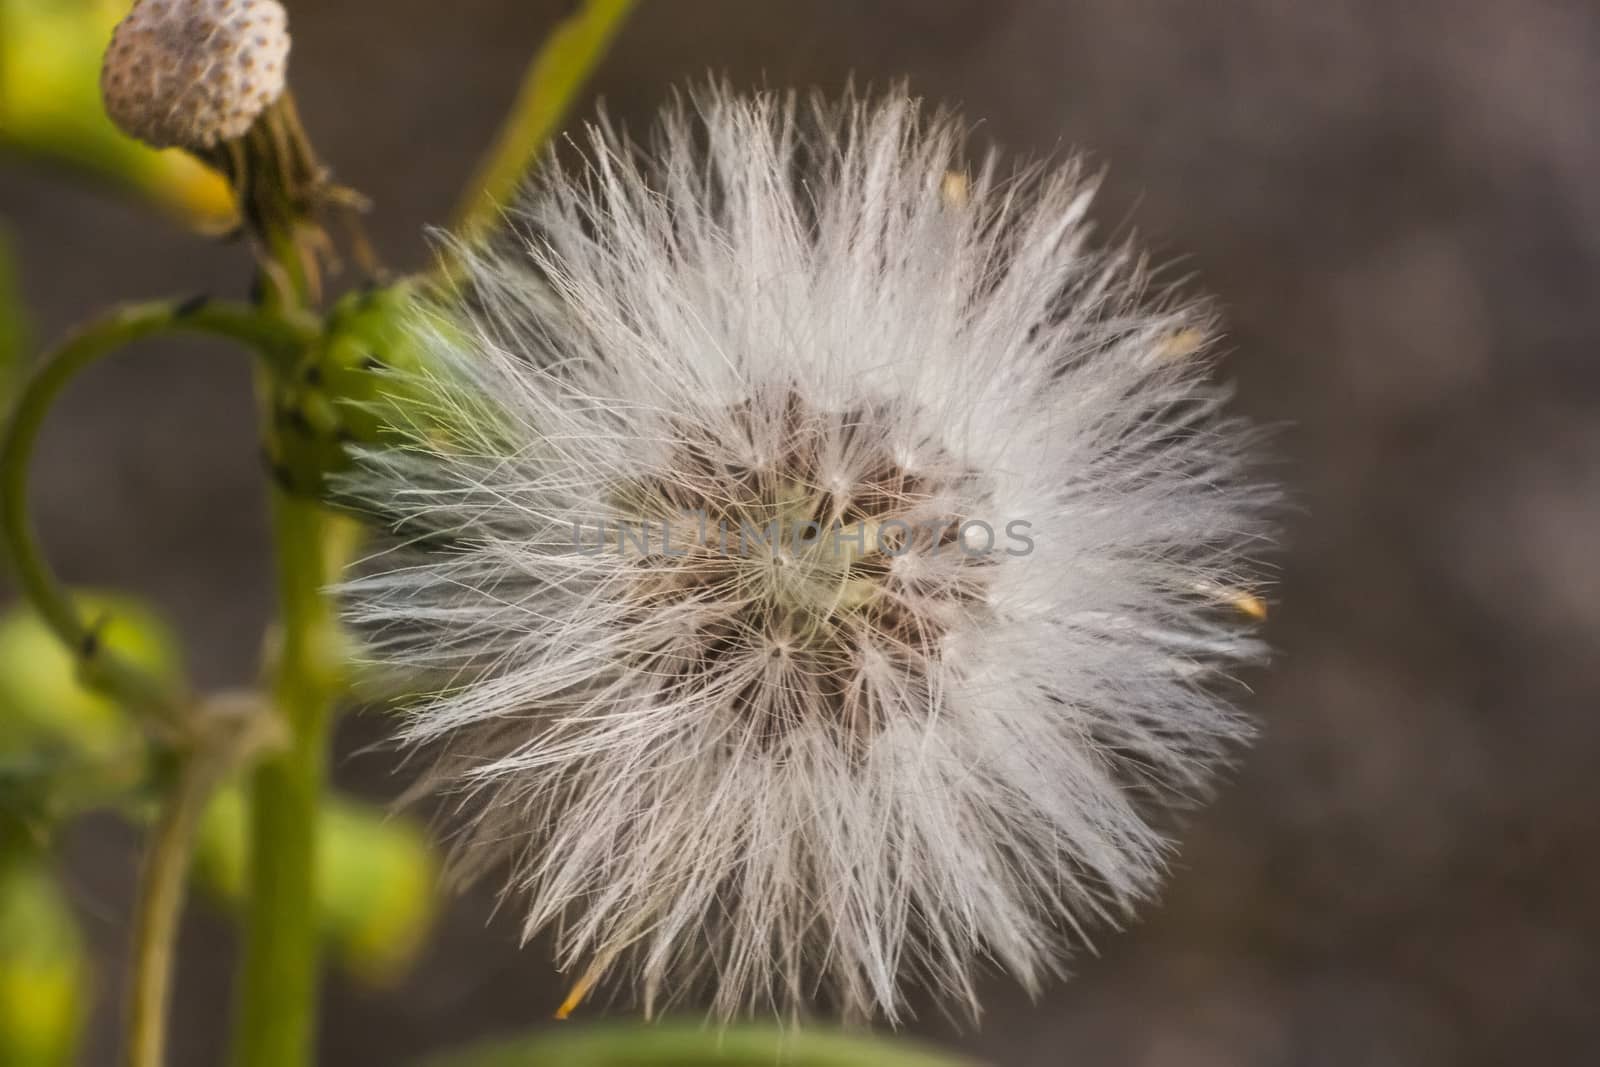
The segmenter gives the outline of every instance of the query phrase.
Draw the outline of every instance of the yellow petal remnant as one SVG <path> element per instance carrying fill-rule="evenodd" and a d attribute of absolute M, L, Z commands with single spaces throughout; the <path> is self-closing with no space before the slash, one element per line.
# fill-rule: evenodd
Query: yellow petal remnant
<path fill-rule="evenodd" d="M 1231 602 L 1240 612 L 1258 621 L 1263 621 L 1267 618 L 1268 610 L 1265 601 L 1254 595 L 1243 591 L 1235 594 Z"/>
<path fill-rule="evenodd" d="M 1165 360 L 1181 360 L 1193 355 L 1203 347 L 1207 339 L 1207 334 L 1202 330 L 1191 326 L 1175 331 L 1161 342 L 1158 351 L 1159 357 Z"/>
<path fill-rule="evenodd" d="M 554 1013 L 553 1018 L 558 1021 L 565 1021 L 586 998 L 605 971 L 616 958 L 618 953 L 612 951 L 601 956 L 589 964 L 573 984 L 564 1000 Z M 647 1017 L 651 1014 L 647 1005 L 645 1013 Z"/>
<path fill-rule="evenodd" d="M 1195 583 L 1194 588 L 1196 592 L 1231 606 L 1242 614 L 1256 621 L 1264 621 L 1268 615 L 1267 603 L 1259 596 L 1246 590 L 1208 582 Z"/>
<path fill-rule="evenodd" d="M 969 202 L 971 194 L 971 180 L 964 171 L 951 170 L 945 173 L 941 183 L 941 196 L 948 206 L 956 208 L 963 207 Z"/>
<path fill-rule="evenodd" d="M 563 1021 L 568 1019 L 573 1011 L 580 1005 L 592 988 L 598 976 L 592 967 L 582 974 L 574 983 L 563 1002 L 554 1013 L 554 1019 Z"/>

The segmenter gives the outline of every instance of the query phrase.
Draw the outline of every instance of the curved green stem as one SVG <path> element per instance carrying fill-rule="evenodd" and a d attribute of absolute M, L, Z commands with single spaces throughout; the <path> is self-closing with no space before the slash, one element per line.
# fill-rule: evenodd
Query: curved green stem
<path fill-rule="evenodd" d="M 247 305 L 190 301 L 149 303 L 123 306 L 81 329 L 45 358 L 22 388 L 0 444 L 0 535 L 24 597 L 76 656 L 85 682 L 131 707 L 171 718 L 174 697 L 165 685 L 99 645 L 97 624 L 85 618 L 49 565 L 35 535 L 27 506 L 28 470 L 36 440 L 48 412 L 61 391 L 79 372 L 120 348 L 144 338 L 180 331 L 207 334 L 237 340 L 265 357 L 271 363 L 288 364 L 315 333 L 316 326 L 297 317 L 267 314 Z"/>
<path fill-rule="evenodd" d="M 291 310 L 268 311 L 241 304 L 187 301 L 127 305 L 79 330 L 42 361 L 22 389 L 0 442 L 0 534 L 25 598 L 77 658 L 84 682 L 146 715 L 180 739 L 191 726 L 185 696 L 100 644 L 97 623 L 84 617 L 44 556 L 28 512 L 28 472 L 37 437 L 56 398 L 80 372 L 122 347 L 152 336 L 188 332 L 234 339 L 262 356 L 265 364 L 280 371 L 293 366 L 302 350 L 319 334 L 316 320 Z M 159 1067 L 163 1060 L 174 943 L 185 890 L 187 869 L 196 821 L 231 747 L 187 756 L 176 790 L 165 803 L 145 861 L 136 916 L 128 1026 L 127 1062 L 134 1067 Z"/>
<path fill-rule="evenodd" d="M 457 233 L 470 241 L 492 227 L 536 158 L 547 144 L 634 5 L 635 0 L 586 0 L 554 30 L 527 70 L 516 101 L 496 141 L 467 187 L 456 215 Z"/>

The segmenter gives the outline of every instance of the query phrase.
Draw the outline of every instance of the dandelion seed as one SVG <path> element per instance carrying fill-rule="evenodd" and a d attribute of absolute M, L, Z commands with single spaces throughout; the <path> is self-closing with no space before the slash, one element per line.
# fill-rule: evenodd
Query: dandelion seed
<path fill-rule="evenodd" d="M 975 1015 L 977 974 L 995 966 L 1037 991 L 1093 927 L 1119 923 L 1155 889 L 1170 849 L 1162 811 L 1197 799 L 1248 728 L 1227 701 L 1225 673 L 1258 657 L 1251 563 L 1272 494 L 1249 475 L 1250 431 L 1221 412 L 1227 395 L 1198 355 L 1172 359 L 1172 337 L 1198 342 L 1210 323 L 1203 309 L 1160 292 L 1129 248 L 1092 249 L 1085 219 L 1093 189 L 1076 164 L 1008 172 L 995 157 L 968 165 L 960 124 L 902 97 L 838 105 L 710 90 L 668 112 L 650 149 L 636 149 L 606 124 L 590 132 L 588 162 L 574 172 L 548 160 L 518 217 L 519 248 L 471 254 L 472 295 L 441 308 L 427 411 L 407 408 L 394 446 L 368 451 L 349 489 L 392 527 L 395 544 L 345 589 L 349 615 L 380 661 L 443 674 L 437 694 L 413 707 L 404 739 L 444 751 L 425 787 L 458 792 L 457 860 L 467 874 L 505 863 L 530 936 L 550 928 L 580 1000 L 600 971 L 631 978 L 648 1011 L 704 986 L 716 1015 L 820 1005 L 852 1015 L 902 1018 L 908 984 L 922 984 Z M 617 531 L 666 525 L 673 542 L 619 551 Z"/>

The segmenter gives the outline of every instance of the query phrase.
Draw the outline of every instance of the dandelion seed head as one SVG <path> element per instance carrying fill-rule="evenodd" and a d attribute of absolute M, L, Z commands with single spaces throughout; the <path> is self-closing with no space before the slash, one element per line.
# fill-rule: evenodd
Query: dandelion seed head
<path fill-rule="evenodd" d="M 1207 376 L 1208 312 L 1162 289 L 1129 246 L 1093 247 L 1086 218 L 1093 186 L 1077 165 L 1007 169 L 996 155 L 968 163 L 962 125 L 901 95 L 839 103 L 710 89 L 670 108 L 644 148 L 604 122 L 590 131 L 582 165 L 546 161 L 513 221 L 517 242 L 468 251 L 470 286 L 439 305 L 423 403 L 398 413 L 392 444 L 367 451 L 346 486 L 390 531 L 392 543 L 344 588 L 349 617 L 377 660 L 438 677 L 435 694 L 412 707 L 403 738 L 440 753 L 423 786 L 454 794 L 456 862 L 467 875 L 503 866 L 529 935 L 553 930 L 561 964 L 585 976 L 627 976 L 649 1011 L 701 989 L 716 1015 L 808 1007 L 900 1020 L 913 983 L 976 1015 L 978 975 L 999 968 L 1036 991 L 1096 927 L 1119 924 L 1156 888 L 1170 849 L 1166 811 L 1199 799 L 1248 727 L 1229 702 L 1228 672 L 1261 656 L 1244 603 L 1273 493 L 1251 475 L 1252 432 L 1222 411 L 1228 392 Z"/>

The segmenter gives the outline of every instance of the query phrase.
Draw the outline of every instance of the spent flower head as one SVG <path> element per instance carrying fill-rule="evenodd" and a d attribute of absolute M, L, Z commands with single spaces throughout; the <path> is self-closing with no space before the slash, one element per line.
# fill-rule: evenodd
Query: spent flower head
<path fill-rule="evenodd" d="M 178 147 L 199 151 L 242 137 L 261 113 L 284 93 L 290 40 L 285 9 L 277 0 L 137 0 L 129 14 L 116 27 L 102 67 L 102 91 L 109 116 L 128 134 L 157 148 Z"/>
<path fill-rule="evenodd" d="M 1225 672 L 1260 655 L 1249 588 L 1272 494 L 1248 473 L 1249 430 L 1221 412 L 1228 392 L 1207 378 L 1205 310 L 1158 289 L 1131 248 L 1094 249 L 1086 221 L 1093 189 L 1078 165 L 1007 170 L 995 156 L 966 167 L 962 126 L 901 96 L 838 104 L 712 89 L 668 111 L 646 150 L 604 123 L 589 134 L 589 159 L 576 171 L 547 160 L 517 217 L 517 248 L 469 252 L 470 291 L 440 306 L 426 410 L 408 407 L 393 444 L 368 451 L 348 487 L 391 526 L 395 544 L 345 589 L 349 613 L 380 661 L 442 673 L 437 693 L 412 709 L 405 740 L 442 746 L 428 785 L 459 791 L 457 858 L 468 872 L 509 862 L 511 893 L 527 902 L 526 934 L 553 928 L 563 964 L 581 969 L 580 989 L 605 972 L 631 973 L 649 1010 L 707 980 L 716 1014 L 821 1002 L 853 1015 L 902 1015 L 906 982 L 921 982 L 976 1012 L 976 975 L 995 964 L 1035 990 L 1094 925 L 1115 924 L 1155 888 L 1170 850 L 1161 811 L 1197 798 L 1247 727 L 1227 701 Z"/>

